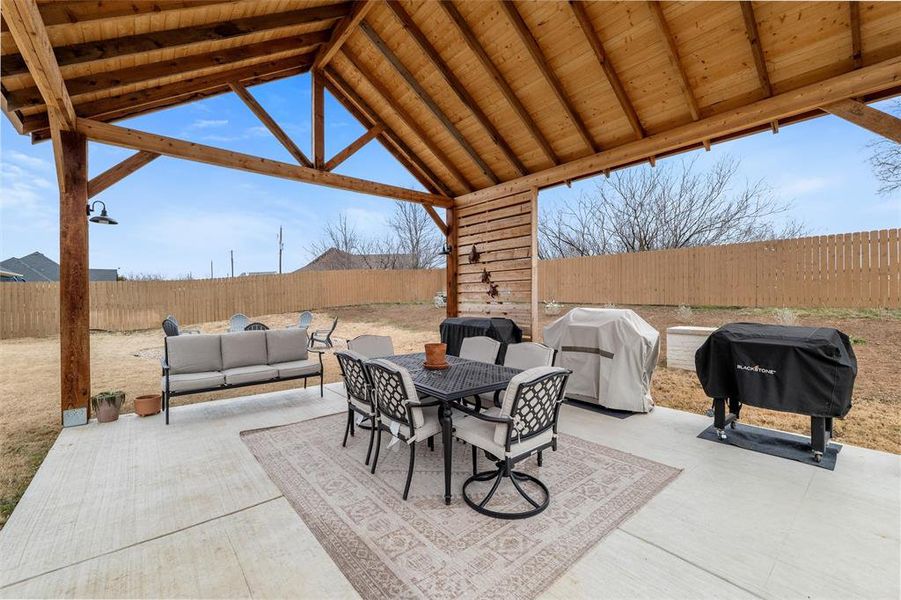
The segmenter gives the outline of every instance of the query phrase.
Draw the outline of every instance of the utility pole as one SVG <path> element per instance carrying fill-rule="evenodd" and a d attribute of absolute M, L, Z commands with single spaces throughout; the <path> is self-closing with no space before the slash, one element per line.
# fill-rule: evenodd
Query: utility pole
<path fill-rule="evenodd" d="M 283 229 L 281 225 L 279 229 L 278 246 L 278 273 L 282 275 L 282 261 L 284 245 L 283 242 Z"/>
<path fill-rule="evenodd" d="M 214 278 L 213 271 L 213 260 L 211 260 L 210 263 L 210 279 L 212 279 Z"/>
<path fill-rule="evenodd" d="M 234 276 L 234 251 L 230 249 L 231 274 L 232 279 Z"/>

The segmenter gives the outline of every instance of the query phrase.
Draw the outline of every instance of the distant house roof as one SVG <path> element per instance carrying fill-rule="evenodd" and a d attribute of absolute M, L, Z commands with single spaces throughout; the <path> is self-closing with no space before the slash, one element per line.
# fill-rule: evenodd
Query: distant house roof
<path fill-rule="evenodd" d="M 21 274 L 26 282 L 52 282 L 59 281 L 59 264 L 39 252 L 34 252 L 28 255 L 18 258 L 13 257 L 0 262 L 0 268 Z M 89 280 L 94 281 L 118 281 L 118 269 L 89 269 Z"/>
<path fill-rule="evenodd" d="M 332 247 L 296 271 L 350 270 L 355 269 L 408 269 L 413 268 L 413 261 L 412 256 L 405 254 L 354 254 Z"/>

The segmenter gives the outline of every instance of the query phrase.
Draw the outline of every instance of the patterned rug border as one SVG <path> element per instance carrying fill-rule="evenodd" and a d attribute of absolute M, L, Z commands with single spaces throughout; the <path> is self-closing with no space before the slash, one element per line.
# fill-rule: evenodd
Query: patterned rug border
<path fill-rule="evenodd" d="M 613 459 L 623 461 L 637 461 L 652 467 L 649 471 L 670 471 L 657 479 L 645 478 L 631 490 L 640 498 L 644 498 L 643 502 L 636 502 L 616 518 L 607 523 L 597 539 L 586 538 L 582 544 L 568 544 L 557 554 L 565 559 L 562 567 L 547 563 L 532 572 L 532 579 L 537 581 L 532 597 L 539 596 L 568 571 L 589 551 L 602 542 L 613 531 L 631 518 L 658 495 L 665 488 L 682 474 L 682 469 L 562 432 L 559 435 L 563 444 L 594 451 L 600 449 L 602 453 Z M 365 582 L 348 576 L 341 566 L 347 560 L 339 549 L 343 545 L 335 543 L 334 536 L 307 507 L 300 506 L 298 501 L 285 491 L 257 454 L 247 439 L 275 430 L 306 424 L 325 419 L 346 419 L 344 409 L 333 413 L 283 424 L 245 430 L 239 433 L 242 441 L 269 478 L 279 489 L 297 514 L 309 529 L 343 575 L 364 599 L 375 591 Z M 592 514 L 592 518 L 603 512 L 609 512 L 623 505 L 622 498 L 617 499 L 621 501 L 613 506 L 609 503 L 597 508 Z M 455 502 L 463 502 L 459 494 L 455 494 Z"/>

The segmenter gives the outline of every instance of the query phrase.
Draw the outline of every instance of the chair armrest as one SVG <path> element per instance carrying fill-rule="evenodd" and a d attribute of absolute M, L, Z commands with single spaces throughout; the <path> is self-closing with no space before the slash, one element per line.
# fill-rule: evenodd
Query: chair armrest
<path fill-rule="evenodd" d="M 315 353 L 320 355 L 320 356 L 325 353 L 325 350 L 323 349 L 308 348 L 307 351 L 310 352 Z"/>
<path fill-rule="evenodd" d="M 418 401 L 409 400 L 407 403 L 411 406 L 423 408 L 428 407 L 441 405 L 442 401 L 438 399 L 435 399 L 424 402 L 420 400 Z"/>
<path fill-rule="evenodd" d="M 162 358 L 161 356 L 160 361 L 162 372 L 164 376 L 168 376 L 169 370 L 170 372 L 170 367 L 163 356 Z"/>
<path fill-rule="evenodd" d="M 483 412 L 479 412 L 461 405 L 455 405 L 455 409 L 465 413 L 470 416 L 477 418 L 484 421 L 505 424 L 513 424 L 513 419 L 509 415 L 499 415 L 497 416 L 489 415 Z"/>

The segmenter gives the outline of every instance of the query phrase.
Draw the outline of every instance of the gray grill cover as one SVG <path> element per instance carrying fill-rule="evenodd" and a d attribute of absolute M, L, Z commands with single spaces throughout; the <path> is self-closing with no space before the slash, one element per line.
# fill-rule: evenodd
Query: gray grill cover
<path fill-rule="evenodd" d="M 544 328 L 544 343 L 558 351 L 556 365 L 569 369 L 573 372 L 568 381 L 566 397 L 598 404 L 610 409 L 638 412 L 649 412 L 653 407 L 651 392 L 651 378 L 656 365 L 659 352 L 659 332 L 632 310 L 620 309 L 576 308 Z"/>

